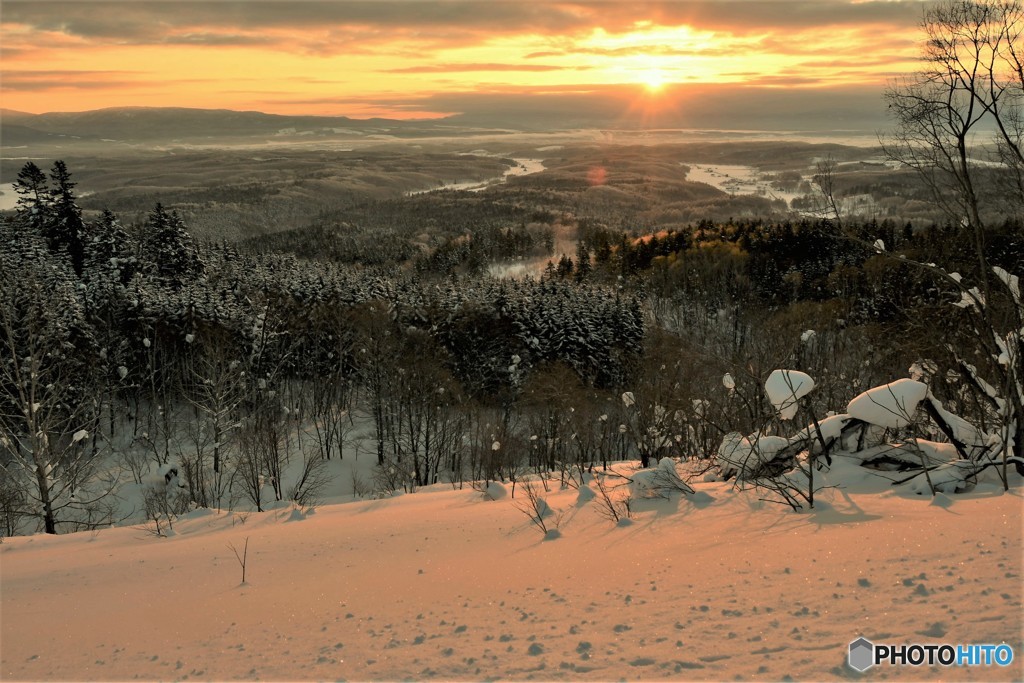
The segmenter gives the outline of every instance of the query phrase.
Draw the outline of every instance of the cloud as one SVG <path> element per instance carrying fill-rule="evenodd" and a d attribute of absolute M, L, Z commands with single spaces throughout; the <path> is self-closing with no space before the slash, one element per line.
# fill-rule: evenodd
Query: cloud
<path fill-rule="evenodd" d="M 887 66 L 899 63 L 906 59 L 906 55 L 894 54 L 880 54 L 868 56 L 856 56 L 838 59 L 822 59 L 803 61 L 798 65 L 802 68 L 815 69 L 850 69 L 855 70 L 860 69 L 862 73 L 865 67 Z"/>
<path fill-rule="evenodd" d="M 194 86 L 198 84 L 221 84 L 220 78 L 189 78 L 161 79 L 158 84 L 154 82 L 152 76 L 144 72 L 127 70 L 83 70 L 22 70 L 4 71 L 3 76 L 3 85 L 5 90 L 11 93 L 24 92 L 41 92 L 67 90 L 112 91 L 150 90 L 155 85 L 164 90 L 172 90 L 181 86 Z M 252 81 L 260 81 L 254 79 L 234 79 L 235 82 L 247 80 Z"/>
<path fill-rule="evenodd" d="M 640 55 L 663 57 L 687 57 L 712 55 L 717 56 L 747 52 L 753 46 L 748 44 L 739 45 L 733 44 L 724 44 L 720 42 L 715 44 L 697 48 L 680 48 L 662 44 L 641 44 L 618 48 L 576 47 L 571 50 L 573 54 L 617 58 Z"/>
<path fill-rule="evenodd" d="M 566 70 L 587 70 L 592 67 L 580 66 L 568 66 L 533 64 L 495 63 L 450 63 L 448 64 L 436 64 L 387 69 L 383 72 L 401 74 L 431 73 L 500 72 L 546 72 Z"/>
<path fill-rule="evenodd" d="M 289 1 L 118 2 L 83 0 L 77 2 L 5 0 L 3 21 L 30 27 L 38 31 L 57 31 L 99 42 L 161 44 L 170 35 L 181 33 L 245 35 L 275 32 L 361 29 L 363 40 L 374 42 L 403 33 L 425 40 L 442 40 L 452 43 L 509 34 L 566 35 L 585 33 L 599 26 L 612 33 L 634 31 L 641 20 L 659 25 L 689 25 L 701 29 L 741 34 L 799 30 L 820 27 L 879 25 L 912 29 L 920 16 L 920 2 L 903 2 L 835 0 L 706 0 L 670 2 L 524 2 L 402 0 L 358 2 Z"/>
<path fill-rule="evenodd" d="M 77 0 L 4 0 L 0 22 L 5 92 L 34 92 L 34 107 L 45 98 L 47 90 L 93 90 L 93 98 L 81 97 L 82 108 L 95 104 L 104 85 L 124 99 L 133 83 L 144 102 L 184 104 L 191 92 L 171 87 L 193 77 L 238 72 L 238 63 L 251 64 L 263 87 L 327 106 L 320 94 L 339 92 L 366 109 L 390 106 L 396 111 L 460 112 L 461 91 L 472 88 L 475 95 L 499 97 L 510 91 L 498 81 L 635 80 L 662 71 L 666 80 L 729 80 L 721 72 L 766 88 L 806 88 L 840 80 L 881 82 L 886 74 L 904 67 L 916 52 L 921 3 L 844 0 L 683 0 L 667 2 L 584 2 L 475 0 L 291 0 Z M 606 83 L 588 83 L 576 88 L 522 89 L 526 117 L 533 103 L 575 117 L 579 106 L 601 112 L 630 110 L 628 91 L 609 91 Z M 362 95 L 391 88 L 417 88 L 427 91 L 456 91 L 455 99 L 428 101 L 429 95 Z M 47 78 L 40 70 L 51 64 L 83 66 L 83 70 Z M 99 70 L 132 63 L 148 65 L 152 72 L 144 75 Z M 218 87 L 207 88 L 204 97 L 210 102 L 240 79 L 232 77 Z M 609 102 L 581 99 L 584 94 L 601 92 Z M 165 48 L 136 53 L 140 45 Z M 244 63 L 234 50 L 246 50 Z M 521 111 L 506 101 L 504 110 Z M 318 57 L 343 56 L 331 62 Z"/>
<path fill-rule="evenodd" d="M 118 2 L 83 0 L 78 2 L 5 0 L 3 22 L 22 26 L 38 32 L 58 32 L 83 38 L 97 44 L 165 44 L 178 34 L 215 36 L 226 33 L 241 41 L 243 37 L 273 36 L 281 49 L 330 52 L 336 49 L 337 41 L 375 44 L 400 38 L 448 44 L 475 43 L 492 35 L 517 32 L 556 33 L 582 28 L 587 24 L 574 12 L 550 3 L 377 1 L 365 2 L 284 1 L 210 2 Z"/>
<path fill-rule="evenodd" d="M 4 71 L 3 82 L 4 89 L 13 92 L 21 91 L 25 92 L 61 89 L 96 90 L 107 88 L 115 89 L 137 87 L 143 83 L 141 79 L 129 78 L 137 72 L 127 71 L 61 70 L 28 70 L 24 71 Z"/>
<path fill-rule="evenodd" d="M 19 47 L 11 47 L 3 44 L 0 48 L 0 62 L 15 60 L 31 53 L 31 50 Z"/>
<path fill-rule="evenodd" d="M 710 0 L 702 2 L 657 3 L 650 14 L 654 21 L 667 25 L 687 24 L 710 30 L 738 33 L 761 33 L 780 30 L 789 31 L 821 27 L 877 25 L 901 26 L 907 28 L 915 27 L 921 15 L 921 2 L 822 0 Z"/>
<path fill-rule="evenodd" d="M 198 32 L 166 36 L 163 40 L 163 44 L 180 45 L 227 46 L 271 46 L 279 44 L 280 40 L 267 36 L 232 34 L 222 34 Z"/>
<path fill-rule="evenodd" d="M 824 84 L 823 79 L 799 74 L 791 71 L 788 71 L 781 74 L 765 76 L 759 76 L 744 84 L 748 87 L 771 87 L 775 88 L 784 87 L 817 86 Z"/>

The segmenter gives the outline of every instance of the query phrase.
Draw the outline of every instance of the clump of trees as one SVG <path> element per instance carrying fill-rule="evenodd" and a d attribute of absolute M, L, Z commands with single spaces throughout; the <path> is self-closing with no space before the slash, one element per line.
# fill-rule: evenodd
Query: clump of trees
<path fill-rule="evenodd" d="M 975 340 L 971 345 L 952 347 L 955 371 L 987 407 L 989 420 L 1005 429 L 1005 448 L 1019 458 L 1024 452 L 1024 321 L 1019 282 L 1021 258 L 1007 263 L 991 258 L 988 212 L 994 209 L 1017 219 L 1017 235 L 1024 208 L 1024 7 L 1019 0 L 951 0 L 926 9 L 921 24 L 927 39 L 920 70 L 891 84 L 886 96 L 897 125 L 885 148 L 889 157 L 916 172 L 950 220 L 963 226 L 972 248 L 974 267 L 967 273 L 945 265 L 919 264 L 933 279 L 958 295 L 957 305 L 968 316 Z M 978 133 L 992 129 L 990 152 L 977 143 Z"/>
<path fill-rule="evenodd" d="M 22 520 L 38 519 L 48 533 L 112 522 L 110 510 L 93 504 L 111 444 L 132 444 L 120 457 L 140 484 L 146 472 L 174 463 L 194 505 L 226 507 L 241 493 L 259 510 L 269 490 L 273 499 L 311 500 L 324 485 L 322 462 L 343 455 L 353 411 L 367 407 L 379 436 L 378 464 L 402 475 L 391 484 L 419 486 L 485 469 L 467 453 L 465 436 L 476 421 L 507 420 L 529 376 L 547 363 L 562 363 L 588 385 L 602 388 L 623 381 L 642 348 L 644 326 L 638 297 L 605 288 L 547 281 L 500 281 L 479 277 L 430 284 L 410 275 L 384 276 L 335 264 L 273 254 L 243 255 L 227 245 L 196 243 L 180 216 L 157 205 L 142 224 L 123 227 L 109 211 L 87 221 L 78 210 L 67 167 L 57 162 L 49 179 L 28 163 L 19 178 L 19 208 L 0 225 L 3 258 L 0 322 L 3 357 L 0 463 L 13 492 L 7 497 L 11 530 Z M 296 482 L 285 481 L 289 460 L 300 463 Z M 296 425 L 310 417 L 312 438 Z"/>

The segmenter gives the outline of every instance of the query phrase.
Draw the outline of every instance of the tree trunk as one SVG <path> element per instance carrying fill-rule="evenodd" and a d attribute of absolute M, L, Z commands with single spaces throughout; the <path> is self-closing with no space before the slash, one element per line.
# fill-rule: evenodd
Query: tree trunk
<path fill-rule="evenodd" d="M 55 519 L 50 496 L 50 490 L 47 476 L 43 467 L 37 465 L 36 470 L 37 481 L 39 489 L 40 499 L 43 508 L 44 528 L 46 534 L 56 534 Z"/>

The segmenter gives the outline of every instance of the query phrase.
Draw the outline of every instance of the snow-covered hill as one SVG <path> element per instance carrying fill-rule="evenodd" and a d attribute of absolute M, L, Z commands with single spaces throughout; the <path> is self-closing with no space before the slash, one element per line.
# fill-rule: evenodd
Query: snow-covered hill
<path fill-rule="evenodd" d="M 734 491 L 726 482 L 695 483 L 699 495 L 644 502 L 630 525 L 617 526 L 600 515 L 600 500 L 570 488 L 546 497 L 560 519 L 561 538 L 546 541 L 519 507 L 525 500 L 520 482 L 515 498 L 487 499 L 478 491 L 439 486 L 392 498 L 246 514 L 196 511 L 175 523 L 173 537 L 159 538 L 136 526 L 67 535 L 7 538 L 0 546 L 3 680 L 482 680 L 486 679 L 819 680 L 859 677 L 846 663 L 848 643 L 861 635 L 878 642 L 1009 643 L 1017 655 L 1011 668 L 875 667 L 869 678 L 1021 680 L 1022 674 L 1021 492 L 1017 476 L 1009 493 L 983 482 L 970 493 L 929 499 L 879 486 L 856 493 L 831 488 L 818 494 L 818 510 L 803 514 L 759 501 L 757 491 Z M 233 548 L 241 554 L 248 541 L 245 585 Z"/>

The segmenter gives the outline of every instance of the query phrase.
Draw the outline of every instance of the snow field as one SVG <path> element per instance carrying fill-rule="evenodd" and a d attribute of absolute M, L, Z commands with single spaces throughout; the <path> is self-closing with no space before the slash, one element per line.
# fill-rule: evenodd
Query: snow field
<path fill-rule="evenodd" d="M 877 642 L 1010 643 L 1018 654 L 1014 669 L 876 668 L 869 678 L 1007 680 L 1022 678 L 1021 498 L 1019 477 L 1009 494 L 990 482 L 957 496 L 917 497 L 883 486 L 821 491 L 817 510 L 799 515 L 722 482 L 697 483 L 697 496 L 642 501 L 631 525 L 619 528 L 599 514 L 600 500 L 572 488 L 541 495 L 561 517 L 561 537 L 547 542 L 517 505 L 524 500 L 519 483 L 513 496 L 492 500 L 477 491 L 440 485 L 390 498 L 248 514 L 196 511 L 178 521 L 172 538 L 157 538 L 135 526 L 53 537 L 40 535 L 5 539 L 0 548 L 2 626 L 0 676 L 5 680 L 530 680 L 779 680 L 827 680 L 859 677 L 845 665 L 847 643 L 861 634 Z M 248 537 L 247 583 L 229 544 L 240 550 Z"/>
<path fill-rule="evenodd" d="M 443 182 L 438 186 L 420 190 L 414 190 L 406 192 L 406 196 L 412 196 L 442 190 L 463 190 L 471 192 L 480 192 L 496 184 L 504 183 L 510 177 L 533 174 L 544 171 L 545 167 L 542 159 L 522 158 L 514 158 L 515 164 L 504 171 L 502 175 L 480 181 L 474 180 L 459 182 Z M 478 150 L 469 154 L 479 154 L 485 156 L 493 156 L 482 150 Z"/>

